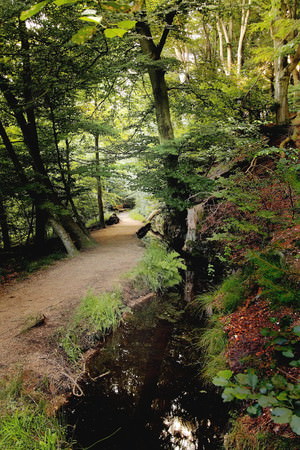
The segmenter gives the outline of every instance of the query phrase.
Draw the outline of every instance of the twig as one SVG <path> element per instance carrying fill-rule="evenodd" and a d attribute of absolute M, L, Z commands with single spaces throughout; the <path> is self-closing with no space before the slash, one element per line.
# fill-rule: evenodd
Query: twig
<path fill-rule="evenodd" d="M 73 395 L 79 397 L 85 396 L 84 395 L 84 393 L 82 389 L 79 385 L 78 383 L 78 379 L 81 375 L 81 374 L 75 379 L 70 375 L 64 371 L 60 372 L 73 382 L 72 391 Z M 77 392 L 76 390 L 77 388 Z"/>

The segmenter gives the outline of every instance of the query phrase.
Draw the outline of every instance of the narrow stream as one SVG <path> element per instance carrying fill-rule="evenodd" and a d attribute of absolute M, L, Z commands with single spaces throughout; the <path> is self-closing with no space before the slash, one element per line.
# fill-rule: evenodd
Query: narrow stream
<path fill-rule="evenodd" d="M 226 410 L 220 397 L 202 385 L 199 379 L 199 366 L 195 363 L 192 346 L 189 339 L 191 328 L 183 319 L 174 323 L 174 307 L 169 308 L 159 301 L 154 301 L 136 309 L 134 313 L 126 322 L 107 342 L 94 358 L 89 369 L 91 377 L 95 378 L 102 374 L 107 374 L 95 381 L 87 380 L 83 383 L 84 397 L 72 397 L 64 412 L 66 422 L 72 426 L 71 437 L 78 442 L 73 449 L 116 449 L 157 450 L 161 449 L 176 450 L 216 449 L 221 448 L 222 434 L 228 420 Z"/>

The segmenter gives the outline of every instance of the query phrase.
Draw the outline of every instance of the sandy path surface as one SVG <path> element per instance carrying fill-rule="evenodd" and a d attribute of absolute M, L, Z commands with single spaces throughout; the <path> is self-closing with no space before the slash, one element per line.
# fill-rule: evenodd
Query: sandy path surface
<path fill-rule="evenodd" d="M 53 349 L 49 345 L 49 340 L 54 333 L 67 322 L 70 315 L 83 296 L 90 289 L 97 293 L 112 289 L 120 284 L 123 275 L 135 266 L 138 260 L 142 256 L 143 250 L 135 234 L 141 223 L 129 218 L 127 213 L 121 213 L 119 224 L 91 233 L 98 245 L 72 258 L 59 261 L 47 268 L 41 270 L 22 281 L 12 282 L 0 288 L 0 374 L 5 372 L 11 367 L 17 365 L 47 375 L 51 367 L 55 368 L 54 360 L 56 356 L 51 353 Z M 29 319 L 42 314 L 46 316 L 45 324 L 22 333 Z"/>

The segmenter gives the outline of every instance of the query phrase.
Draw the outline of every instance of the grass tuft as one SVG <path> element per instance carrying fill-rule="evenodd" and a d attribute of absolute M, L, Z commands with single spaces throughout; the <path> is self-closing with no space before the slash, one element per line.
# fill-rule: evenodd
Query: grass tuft
<path fill-rule="evenodd" d="M 23 394 L 22 389 L 22 376 L 17 376 L 8 382 L 1 380 L 1 386 L 0 405 L 1 409 L 0 414 L 0 450 L 46 450 L 69 449 L 72 447 L 67 443 L 65 429 L 56 418 L 48 417 L 45 412 L 44 405 L 42 401 L 38 403 L 28 396 Z"/>
<path fill-rule="evenodd" d="M 61 333 L 60 344 L 71 361 L 76 362 L 81 356 L 82 352 L 92 347 L 112 331 L 118 327 L 122 319 L 122 315 L 126 308 L 122 302 L 121 297 L 121 293 L 118 291 L 107 292 L 100 295 L 96 295 L 90 291 L 82 300 L 73 317 L 68 328 Z"/>

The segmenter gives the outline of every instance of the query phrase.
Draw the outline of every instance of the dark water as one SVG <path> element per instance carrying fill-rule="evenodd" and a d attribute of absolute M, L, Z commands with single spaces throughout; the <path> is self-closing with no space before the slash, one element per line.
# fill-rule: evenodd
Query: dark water
<path fill-rule="evenodd" d="M 161 449 L 176 450 L 216 449 L 221 448 L 222 434 L 227 421 L 227 415 L 224 405 L 219 396 L 212 392 L 208 392 L 198 379 L 199 367 L 195 363 L 188 325 L 182 320 L 173 325 L 166 317 L 174 317 L 167 307 L 162 316 L 158 317 L 158 311 L 163 311 L 164 306 L 155 301 L 139 308 L 131 319 L 111 337 L 95 358 L 89 370 L 92 378 L 110 372 L 96 381 L 87 380 L 83 383 L 84 397 L 72 398 L 64 413 L 67 423 L 73 425 L 72 436 L 78 443 L 74 448 L 151 450 Z"/>

